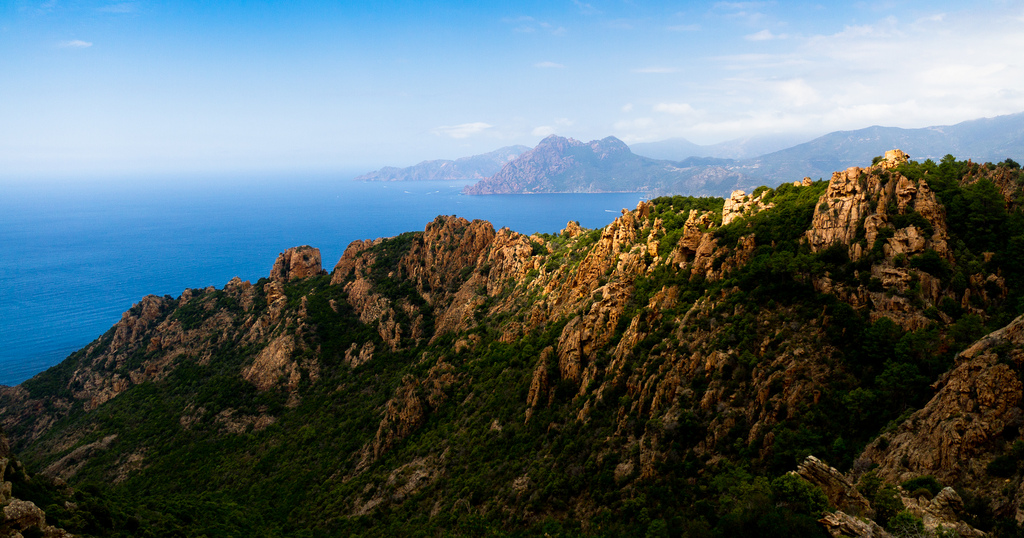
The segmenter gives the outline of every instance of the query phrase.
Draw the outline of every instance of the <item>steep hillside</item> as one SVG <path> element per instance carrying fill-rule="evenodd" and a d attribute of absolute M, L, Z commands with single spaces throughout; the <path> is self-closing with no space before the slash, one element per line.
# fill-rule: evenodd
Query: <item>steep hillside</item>
<path fill-rule="evenodd" d="M 1016 164 L 983 165 L 947 159 L 917 163 L 895 150 L 871 166 L 833 173 L 830 181 L 797 181 L 722 198 L 665 197 L 643 202 L 599 231 L 569 223 L 560 233 L 526 236 L 479 221 L 439 216 L 421 232 L 351 243 L 330 274 L 322 272 L 318 250 L 301 246 L 281 254 L 266 279 L 143 299 L 103 336 L 56 367 L 0 394 L 0 421 L 28 466 L 101 500 L 111 521 L 108 529 L 85 528 L 71 512 L 56 513 L 54 524 L 86 535 L 484 535 L 816 536 L 954 529 L 961 535 L 1018 536 L 1021 479 L 1020 330 L 1024 300 L 1024 176 Z"/>

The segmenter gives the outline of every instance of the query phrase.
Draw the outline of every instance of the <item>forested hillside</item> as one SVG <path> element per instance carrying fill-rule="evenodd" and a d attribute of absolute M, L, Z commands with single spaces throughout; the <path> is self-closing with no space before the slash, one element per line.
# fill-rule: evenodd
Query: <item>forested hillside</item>
<path fill-rule="evenodd" d="M 380 535 L 821 536 L 866 533 L 1017 536 L 1024 533 L 1022 372 L 1024 345 L 1024 174 L 1017 163 L 977 164 L 952 158 L 919 163 L 894 150 L 867 166 L 834 173 L 830 181 L 799 181 L 722 198 L 665 197 L 643 202 L 603 229 L 586 230 L 571 222 L 561 232 L 526 236 L 479 221 L 439 216 L 421 232 L 352 243 L 328 275 L 313 247 L 298 247 L 281 254 L 267 279 L 143 299 L 104 335 L 57 366 L 0 395 L 0 417 L 13 448 L 34 476 L 13 482 L 13 494 L 40 506 L 52 525 L 87 536 L 325 536 Z"/>

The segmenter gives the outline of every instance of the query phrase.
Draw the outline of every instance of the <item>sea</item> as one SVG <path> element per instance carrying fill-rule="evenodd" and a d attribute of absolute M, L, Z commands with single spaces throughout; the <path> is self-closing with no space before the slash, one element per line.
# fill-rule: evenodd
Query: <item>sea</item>
<path fill-rule="evenodd" d="M 393 236 L 408 231 L 421 230 L 439 214 L 491 221 L 496 229 L 506 227 L 525 234 L 559 232 L 571 219 L 590 229 L 607 226 L 625 208 L 634 208 L 645 196 L 636 193 L 463 196 L 460 191 L 472 181 L 354 182 L 355 172 L 342 174 L 211 177 L 148 177 L 111 180 L 8 181 L 0 185 L 0 385 L 15 385 L 56 364 L 100 336 L 121 318 L 122 313 L 147 294 L 179 296 L 186 288 L 222 287 L 235 276 L 253 282 L 268 275 L 278 254 L 291 246 L 310 245 L 321 249 L 324 268 L 330 271 L 351 240 Z"/>

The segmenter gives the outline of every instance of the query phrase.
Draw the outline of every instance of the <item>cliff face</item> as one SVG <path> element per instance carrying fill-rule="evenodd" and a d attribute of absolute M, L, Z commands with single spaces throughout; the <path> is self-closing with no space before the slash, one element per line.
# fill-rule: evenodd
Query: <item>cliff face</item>
<path fill-rule="evenodd" d="M 145 297 L 106 334 L 50 372 L 1 394 L 2 419 L 17 447 L 67 481 L 107 481 L 134 495 L 158 483 L 173 491 L 216 493 L 243 505 L 272 484 L 284 513 L 266 515 L 279 529 L 305 527 L 358 532 L 360 517 L 398 510 L 423 525 L 468 524 L 466 513 L 520 528 L 548 519 L 575 521 L 596 532 L 601 521 L 646 533 L 652 517 L 620 520 L 601 512 L 608 506 L 639 506 L 669 523 L 666 505 L 683 506 L 681 519 L 726 528 L 739 518 L 761 521 L 749 506 L 774 506 L 793 517 L 814 513 L 788 497 L 792 483 L 760 481 L 744 472 L 779 478 L 813 454 L 822 459 L 801 472 L 846 513 L 871 515 L 880 504 L 871 494 L 859 494 L 857 479 L 875 462 L 879 479 L 896 485 L 928 474 L 945 485 L 996 496 L 990 462 L 1017 479 L 1016 440 L 1020 439 L 1020 320 L 969 347 L 985 325 L 1012 321 L 1022 289 L 1013 275 L 1013 238 L 976 252 L 968 245 L 984 231 L 948 219 L 961 193 L 990 192 L 1015 201 L 1020 170 L 969 168 L 952 183 L 932 183 L 893 151 L 874 166 L 835 173 L 829 183 L 805 180 L 731 196 L 728 201 L 674 197 L 642 202 L 601 230 L 586 230 L 571 222 L 561 233 L 529 236 L 456 217 L 438 217 L 421 232 L 351 243 L 329 276 L 321 270 L 318 250 L 304 246 L 281 253 L 268 278 L 253 284 L 234 279 L 222 289 L 188 290 L 178 298 Z M 945 508 L 957 504 L 949 494 L 930 504 L 903 493 L 918 518 L 961 525 Z M 550 139 L 548 145 L 613 160 L 624 154 L 619 145 Z M 857 528 L 856 521 L 835 516 L 817 530 Z M 1011 502 L 993 502 L 995 513 L 1019 519 Z M 732 491 L 714 477 L 722 472 L 747 489 Z M 174 463 L 197 452 L 206 456 L 192 468 Z M 347 515 L 324 524 L 323 512 Z M 1007 234 L 1024 236 L 1009 219 Z"/>
<path fill-rule="evenodd" d="M 48 538 L 70 538 L 72 534 L 49 523 L 45 512 L 33 501 L 20 498 L 21 492 L 32 489 L 35 494 L 40 490 L 53 494 L 60 484 L 48 481 L 43 477 L 33 477 L 28 474 L 23 466 L 11 452 L 7 437 L 0 431 L 0 507 L 0 536 L 10 537 L 37 536 Z"/>
<path fill-rule="evenodd" d="M 1024 315 L 1007 326 L 989 334 L 957 355 L 955 366 L 938 381 L 936 394 L 924 407 L 913 414 L 893 431 L 880 437 L 865 450 L 863 457 L 878 465 L 877 474 L 889 481 L 900 482 L 916 476 L 932 475 L 945 484 L 971 484 L 973 490 L 992 499 L 992 509 L 1019 522 L 1024 521 L 1020 500 L 1024 490 L 1024 484 L 1016 470 L 1021 449 L 1014 442 L 1020 442 L 1024 417 L 1021 407 L 1022 393 L 1021 371 L 1024 364 Z"/>

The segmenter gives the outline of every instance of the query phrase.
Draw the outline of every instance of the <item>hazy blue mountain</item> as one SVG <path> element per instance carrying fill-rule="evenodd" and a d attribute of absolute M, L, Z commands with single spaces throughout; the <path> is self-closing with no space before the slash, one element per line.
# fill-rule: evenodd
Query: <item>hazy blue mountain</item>
<path fill-rule="evenodd" d="M 651 158 L 665 160 L 681 160 L 690 157 L 701 157 L 708 156 L 706 147 L 692 142 L 684 138 L 671 138 L 661 141 L 631 144 L 629 147 L 636 154 Z"/>
<path fill-rule="evenodd" d="M 711 157 L 727 159 L 743 159 L 755 157 L 784 149 L 809 140 L 812 136 L 804 134 L 783 134 L 777 134 L 747 137 L 734 139 L 711 145 L 699 145 L 682 138 L 674 138 L 656 142 L 631 144 L 630 149 L 636 154 L 651 158 L 667 160 L 681 160 L 690 157 Z"/>
<path fill-rule="evenodd" d="M 388 166 L 376 171 L 356 177 L 357 181 L 404 181 L 481 179 L 489 177 L 500 171 L 505 164 L 519 155 L 531 149 L 527 146 L 516 145 L 504 147 L 488 153 L 452 160 L 434 160 L 424 161 L 411 167 L 401 168 Z"/>
<path fill-rule="evenodd" d="M 355 179 L 385 181 L 439 179 L 480 179 L 478 183 L 465 189 L 466 194 L 644 192 L 652 194 L 728 195 L 731 190 L 782 181 L 796 181 L 805 177 L 828 178 L 832 172 L 868 162 L 890 149 L 901 149 L 917 160 L 939 160 L 947 154 L 982 162 L 1024 159 L 1024 113 L 968 121 L 949 126 L 937 126 L 915 129 L 875 126 L 852 131 L 836 131 L 797 145 L 785 147 L 802 136 L 793 134 L 742 138 L 703 147 L 681 138 L 629 146 L 614 137 L 585 142 L 553 135 L 544 139 L 533 150 L 522 146 L 507 147 L 487 154 L 450 161 L 426 161 L 410 168 L 387 167 Z"/>
<path fill-rule="evenodd" d="M 828 178 L 832 172 L 867 162 L 889 149 L 900 148 L 915 160 L 933 159 L 937 161 L 947 154 L 982 162 L 999 162 L 1009 158 L 1020 160 L 1024 155 L 1024 112 L 1010 115 L 966 121 L 950 126 L 937 126 L 915 129 L 875 126 L 858 130 L 833 132 L 805 143 L 743 162 L 747 174 L 758 177 L 760 181 L 791 180 L 806 176 L 814 178 Z"/>
<path fill-rule="evenodd" d="M 543 140 L 532 150 L 522 154 L 504 166 L 499 173 L 463 190 L 468 194 L 621 192 L 641 192 L 660 193 L 681 191 L 706 194 L 726 192 L 742 182 L 743 177 L 727 168 L 733 161 L 710 158 L 693 158 L 678 162 L 653 159 L 634 154 L 626 144 L 614 137 L 587 142 L 551 135 Z"/>

